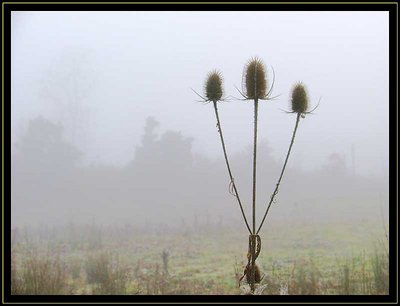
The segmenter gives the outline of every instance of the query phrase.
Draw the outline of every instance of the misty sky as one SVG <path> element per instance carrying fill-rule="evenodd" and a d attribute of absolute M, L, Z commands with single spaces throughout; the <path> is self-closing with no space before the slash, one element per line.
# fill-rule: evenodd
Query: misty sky
<path fill-rule="evenodd" d="M 12 12 L 12 137 L 13 144 L 24 131 L 29 120 L 39 115 L 65 126 L 66 137 L 84 151 L 87 162 L 123 165 L 133 159 L 135 146 L 140 144 L 146 117 L 153 116 L 160 122 L 159 133 L 169 130 L 182 131 L 183 135 L 194 138 L 194 151 L 213 158 L 222 157 L 212 106 L 195 102 L 199 99 L 190 88 L 202 93 L 207 72 L 218 68 L 224 76 L 226 96 L 240 97 L 234 86 L 241 88 L 243 66 L 253 56 L 258 56 L 267 64 L 270 81 L 272 65 L 277 76 L 273 93 L 282 95 L 275 101 L 263 101 L 259 109 L 259 141 L 267 140 L 277 161 L 284 158 L 295 122 L 295 116 L 284 113 L 280 109 L 289 110 L 289 94 L 294 83 L 302 81 L 306 84 L 313 106 L 322 98 L 315 115 L 310 115 L 301 121 L 290 163 L 309 170 L 317 168 L 333 153 L 343 154 L 350 166 L 351 144 L 355 145 L 356 169 L 359 174 L 386 176 L 388 167 L 388 114 L 389 110 L 388 85 L 389 16 L 387 12 Z M 220 104 L 220 114 L 230 154 L 248 149 L 252 142 L 253 106 L 251 102 L 239 100 Z"/>

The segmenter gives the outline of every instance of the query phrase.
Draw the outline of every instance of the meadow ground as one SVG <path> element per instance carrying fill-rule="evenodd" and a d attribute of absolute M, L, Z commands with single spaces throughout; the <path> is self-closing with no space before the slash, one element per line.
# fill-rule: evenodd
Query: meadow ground
<path fill-rule="evenodd" d="M 246 258 L 248 236 L 242 228 L 222 226 L 215 224 L 197 228 L 185 227 L 181 230 L 160 226 L 150 230 L 136 229 L 129 225 L 109 226 L 88 225 L 82 226 L 71 224 L 63 227 L 14 228 L 12 232 L 12 294 L 240 294 L 244 291 L 238 287 L 238 279 L 242 276 Z M 282 222 L 266 226 L 261 233 L 263 243 L 261 253 L 257 261 L 264 276 L 262 283 L 265 287 L 263 294 L 388 294 L 388 246 L 385 231 L 381 223 L 362 220 L 349 223 L 308 221 L 300 223 Z"/>

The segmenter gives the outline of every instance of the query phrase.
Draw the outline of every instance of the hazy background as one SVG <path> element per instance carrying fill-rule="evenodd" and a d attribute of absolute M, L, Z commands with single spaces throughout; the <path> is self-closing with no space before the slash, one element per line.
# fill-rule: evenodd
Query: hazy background
<path fill-rule="evenodd" d="M 165 223 L 169 225 L 198 222 L 238 222 L 241 216 L 235 200 L 228 192 L 229 178 L 224 164 L 212 106 L 199 103 L 191 88 L 202 93 L 207 72 L 218 68 L 224 76 L 226 96 L 240 97 L 234 86 L 241 87 L 243 67 L 252 56 L 259 56 L 267 64 L 270 81 L 272 65 L 277 75 L 273 94 L 282 94 L 277 101 L 262 101 L 259 110 L 259 134 L 258 211 L 262 211 L 273 189 L 289 144 L 296 117 L 280 111 L 289 108 L 290 90 L 295 82 L 303 81 L 308 88 L 312 106 L 322 97 L 319 109 L 301 121 L 289 164 L 275 206 L 271 211 L 271 219 L 293 218 L 314 219 L 378 218 L 381 210 L 387 214 L 388 172 L 388 12 L 12 12 L 12 217 L 13 225 L 34 223 L 97 222 Z M 250 213 L 251 187 L 251 158 L 253 107 L 251 101 L 234 101 L 220 104 L 220 115 L 236 181 L 246 209 Z"/>

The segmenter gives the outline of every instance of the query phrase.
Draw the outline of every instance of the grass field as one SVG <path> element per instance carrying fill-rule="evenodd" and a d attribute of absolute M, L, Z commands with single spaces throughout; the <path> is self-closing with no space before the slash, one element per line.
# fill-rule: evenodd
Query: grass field
<path fill-rule="evenodd" d="M 101 227 L 93 224 L 82 226 L 71 224 L 63 228 L 14 228 L 12 232 L 12 294 L 19 294 L 240 294 L 245 292 L 245 284 L 239 289 L 238 281 L 245 265 L 248 237 L 242 228 L 212 225 L 196 229 L 187 227 L 182 230 L 161 227 L 145 230 L 126 225 Z M 354 223 L 282 222 L 266 226 L 261 236 L 263 242 L 260 256 L 257 260 L 264 277 L 261 283 L 264 289 L 261 294 L 388 294 L 388 244 L 382 224 L 365 221 Z"/>

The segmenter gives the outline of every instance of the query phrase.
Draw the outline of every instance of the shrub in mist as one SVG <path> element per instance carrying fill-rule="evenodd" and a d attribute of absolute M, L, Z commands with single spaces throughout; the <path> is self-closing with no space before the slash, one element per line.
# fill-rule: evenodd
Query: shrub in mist
<path fill-rule="evenodd" d="M 60 257 L 48 254 L 39 254 L 35 251 L 32 251 L 20 259 L 20 265 L 18 270 L 15 264 L 15 259 L 12 260 L 11 290 L 12 294 L 31 295 L 55 295 L 68 294 L 70 293 L 70 289 L 67 283 L 67 273 L 65 264 L 61 261 Z"/>
<path fill-rule="evenodd" d="M 114 256 L 107 252 L 100 252 L 100 253 L 89 255 L 85 263 L 86 279 L 88 284 L 92 284 L 92 290 L 93 294 L 102 294 L 117 295 L 126 294 L 128 284 L 130 280 L 130 275 L 128 267 L 127 267 L 121 263 L 118 257 Z"/>

